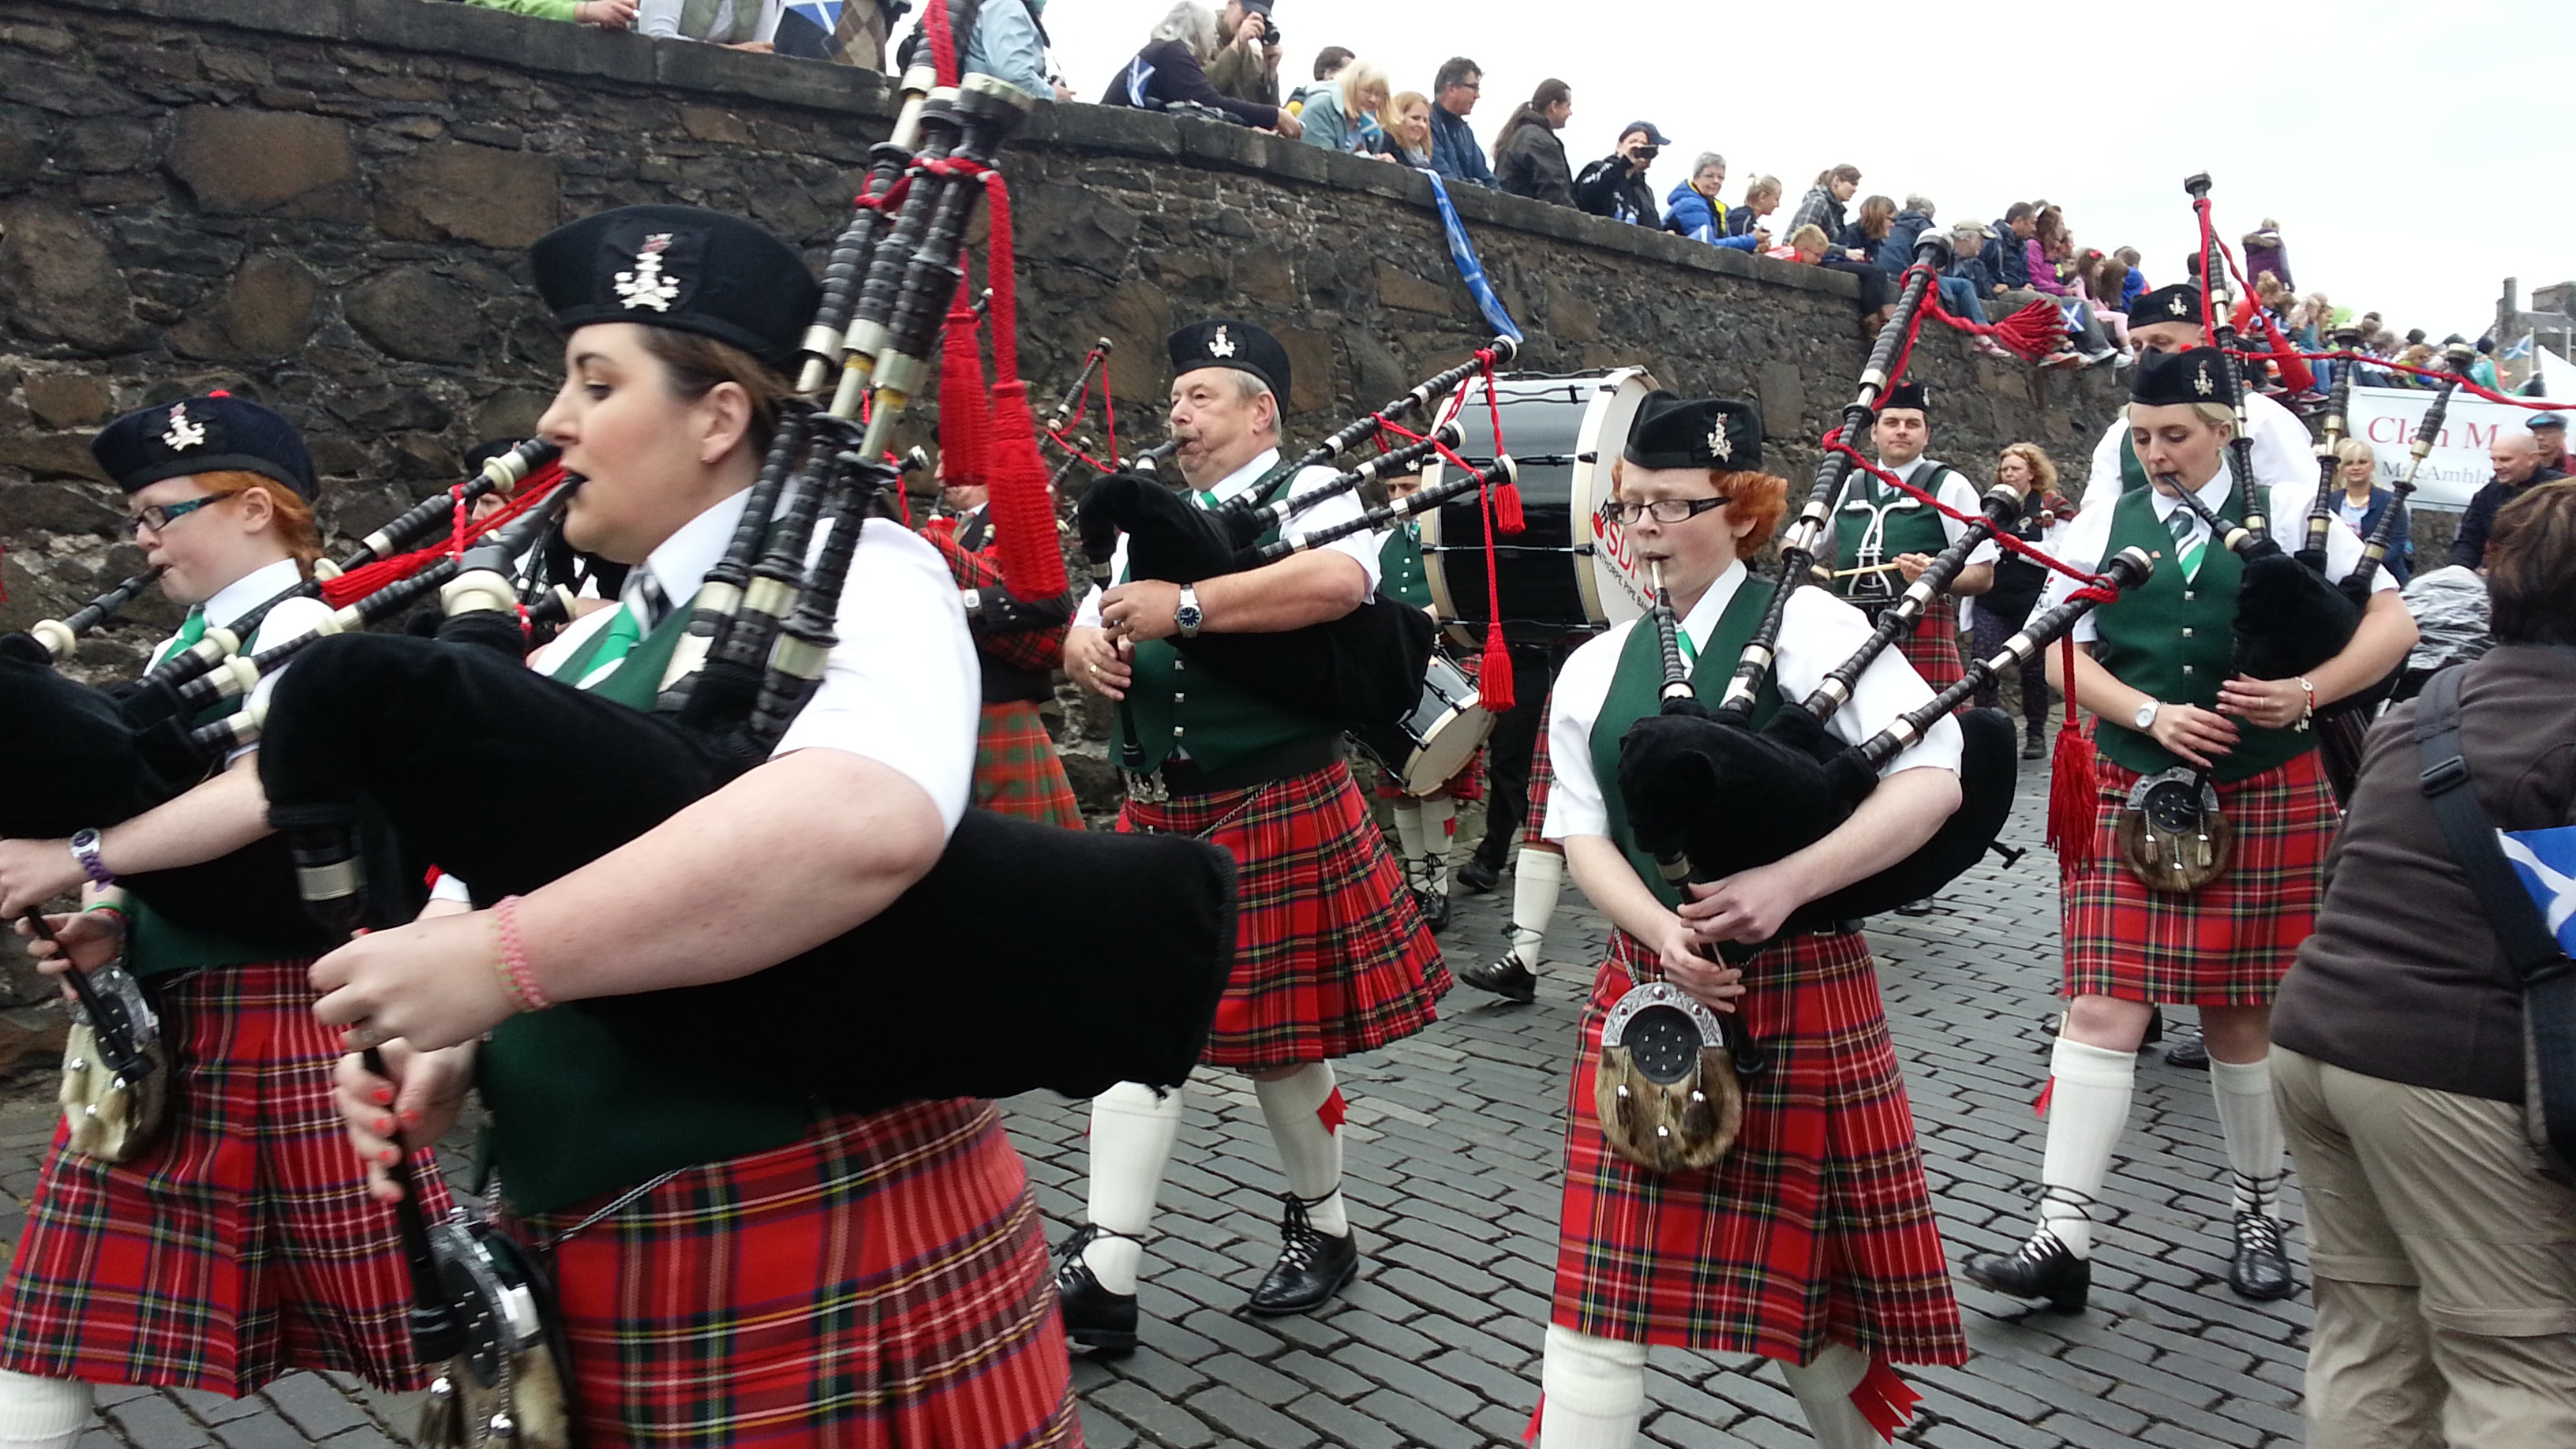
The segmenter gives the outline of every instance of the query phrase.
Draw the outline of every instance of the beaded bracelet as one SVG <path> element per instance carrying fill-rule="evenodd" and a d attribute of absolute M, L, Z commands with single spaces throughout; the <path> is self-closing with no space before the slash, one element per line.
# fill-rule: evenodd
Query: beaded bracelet
<path fill-rule="evenodd" d="M 552 1004 L 540 987 L 529 963 L 518 929 L 516 910 L 520 897 L 514 895 L 502 898 L 491 909 L 498 946 L 498 957 L 495 966 L 506 994 L 520 1012 L 545 1010 Z"/>
<path fill-rule="evenodd" d="M 116 928 L 120 935 L 130 934 L 130 918 L 124 909 L 115 904 L 103 902 L 88 906 L 83 910 L 82 915 L 106 915 L 115 917 Z"/>

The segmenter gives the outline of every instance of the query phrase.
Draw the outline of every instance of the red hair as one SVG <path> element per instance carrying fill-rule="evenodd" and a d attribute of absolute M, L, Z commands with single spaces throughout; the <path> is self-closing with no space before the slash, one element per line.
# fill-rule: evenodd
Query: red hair
<path fill-rule="evenodd" d="M 1788 483 L 1784 478 L 1754 471 L 1732 471 L 1712 469 L 1707 472 L 1716 497 L 1725 499 L 1733 511 L 1733 521 L 1739 525 L 1738 557 L 1749 558 L 1760 551 L 1772 539 L 1786 510 Z M 1613 477 L 1614 493 L 1624 479 L 1624 459 L 1614 462 Z"/>

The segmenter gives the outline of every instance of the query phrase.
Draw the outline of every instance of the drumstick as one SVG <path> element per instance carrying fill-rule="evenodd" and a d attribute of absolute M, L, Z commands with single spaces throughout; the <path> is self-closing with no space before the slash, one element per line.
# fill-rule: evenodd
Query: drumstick
<path fill-rule="evenodd" d="M 1836 579 L 1897 570 L 1903 566 L 1898 562 L 1892 561 L 1881 564 L 1831 572 L 1830 577 Z"/>

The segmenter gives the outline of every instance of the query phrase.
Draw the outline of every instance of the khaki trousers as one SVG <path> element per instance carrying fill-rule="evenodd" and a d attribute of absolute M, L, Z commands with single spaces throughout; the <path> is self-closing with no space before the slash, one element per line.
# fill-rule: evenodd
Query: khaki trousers
<path fill-rule="evenodd" d="M 2576 1444 L 2576 1191 L 2539 1176 L 2515 1105 L 2409 1086 L 2333 1067 L 2276 1046 L 2271 1058 L 2279 1106 L 2305 1198 L 2316 1283 L 2316 1317 L 2306 1381 L 2307 1449 L 2565 1449 Z"/>

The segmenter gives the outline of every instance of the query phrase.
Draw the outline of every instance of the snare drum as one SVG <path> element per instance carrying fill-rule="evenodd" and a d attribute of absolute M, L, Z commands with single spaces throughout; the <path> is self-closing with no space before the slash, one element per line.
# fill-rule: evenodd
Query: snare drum
<path fill-rule="evenodd" d="M 1505 638 L 1515 643 L 1548 643 L 1567 632 L 1595 630 L 1643 616 L 1651 601 L 1651 588 L 1618 523 L 1606 515 L 1613 465 L 1642 401 L 1658 384 L 1644 368 L 1628 367 L 1598 373 L 1562 376 L 1504 375 L 1495 384 L 1505 450 L 1516 460 L 1526 531 L 1495 538 L 1496 586 Z M 1421 517 L 1421 541 L 1435 610 L 1461 648 L 1480 648 L 1490 614 L 1483 511 L 1473 493 Z M 1460 455 L 1479 468 L 1493 461 L 1484 380 L 1466 382 L 1458 415 L 1466 434 Z M 1436 460 L 1424 472 L 1425 487 L 1439 483 L 1443 468 Z"/>
<path fill-rule="evenodd" d="M 1495 726 L 1494 718 L 1481 706 L 1474 681 L 1445 656 L 1433 651 L 1418 708 L 1404 719 L 1353 734 L 1353 738 L 1405 793 L 1419 797 L 1433 793 L 1464 769 Z"/>

